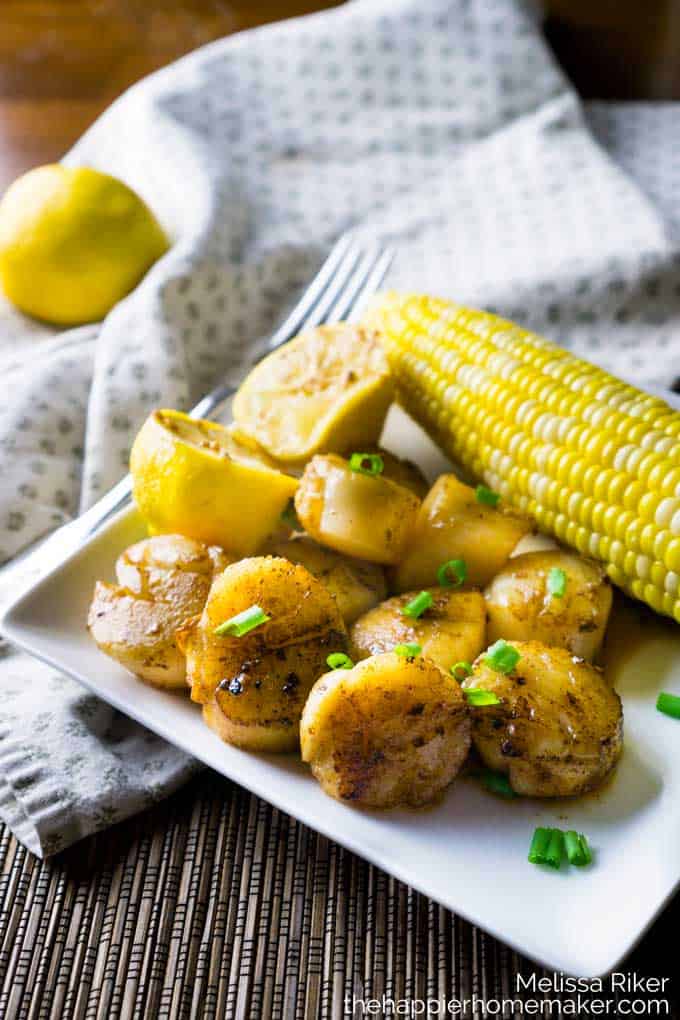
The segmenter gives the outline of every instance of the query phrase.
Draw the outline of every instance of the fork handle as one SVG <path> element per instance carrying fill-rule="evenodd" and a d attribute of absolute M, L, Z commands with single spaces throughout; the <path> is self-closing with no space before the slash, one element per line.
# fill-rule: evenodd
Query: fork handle
<path fill-rule="evenodd" d="M 201 399 L 189 413 L 189 416 L 193 418 L 206 418 L 212 414 L 225 403 L 236 391 L 236 387 L 226 383 L 217 386 L 209 393 Z"/>
<path fill-rule="evenodd" d="M 63 525 L 25 551 L 7 567 L 9 571 L 13 566 L 22 577 L 21 589 L 26 584 L 33 584 L 38 577 L 43 575 L 74 552 L 112 517 L 131 501 L 132 487 L 132 475 L 128 474 L 86 511 L 68 523 Z M 192 418 L 205 418 L 221 408 L 234 393 L 236 388 L 229 384 L 220 384 L 204 397 L 189 413 Z"/>
<path fill-rule="evenodd" d="M 128 474 L 122 479 L 90 508 L 71 522 L 59 529 L 55 534 L 64 533 L 73 527 L 73 535 L 77 534 L 80 542 L 90 536 L 112 516 L 120 510 L 130 501 L 132 490 L 132 475 Z M 193 418 L 205 418 L 212 414 L 225 403 L 235 392 L 236 388 L 229 384 L 220 384 L 200 400 L 188 414 Z"/>

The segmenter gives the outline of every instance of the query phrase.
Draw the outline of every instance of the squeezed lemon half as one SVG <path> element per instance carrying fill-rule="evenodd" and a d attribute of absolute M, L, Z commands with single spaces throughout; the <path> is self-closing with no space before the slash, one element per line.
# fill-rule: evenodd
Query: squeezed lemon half
<path fill-rule="evenodd" d="M 341 323 L 316 328 L 303 333 L 267 357 L 252 370 L 237 392 L 233 405 L 236 433 L 244 442 L 257 446 L 282 463 L 300 465 L 318 452 L 345 452 L 352 449 L 362 449 L 378 441 L 393 394 L 393 382 L 376 332 L 354 324 Z"/>
<path fill-rule="evenodd" d="M 130 463 L 136 505 L 152 533 L 176 533 L 211 544 L 218 545 L 239 556 L 251 556 L 277 527 L 282 512 L 295 492 L 298 484 L 296 479 L 278 470 L 266 456 L 243 447 L 228 428 L 208 421 L 195 419 L 175 410 L 157 410 L 150 415 L 139 432 L 132 447 Z"/>

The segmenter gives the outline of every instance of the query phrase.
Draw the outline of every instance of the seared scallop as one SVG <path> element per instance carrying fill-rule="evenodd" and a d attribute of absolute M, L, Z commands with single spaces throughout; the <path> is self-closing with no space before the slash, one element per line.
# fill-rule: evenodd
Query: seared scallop
<path fill-rule="evenodd" d="M 537 640 L 545 644 L 564 648 L 576 655 L 592 660 L 600 649 L 612 605 L 612 588 L 604 569 L 600 564 L 571 552 L 551 551 L 526 553 L 512 558 L 490 583 L 485 592 L 488 615 L 488 637 L 490 644 L 500 638 L 515 641 Z"/>
<path fill-rule="evenodd" d="M 372 474 L 350 468 L 350 462 L 336 455 L 317 455 L 307 464 L 295 497 L 295 507 L 302 526 L 317 541 L 346 555 L 382 564 L 398 563 L 415 522 L 420 502 L 411 489 L 398 484 L 379 474 Z"/>
<path fill-rule="evenodd" d="M 392 575 L 394 588 L 400 592 L 436 584 L 438 567 L 452 559 L 464 560 L 467 570 L 467 584 L 484 587 L 505 564 L 520 539 L 532 529 L 528 519 L 502 506 L 493 506 L 479 500 L 476 490 L 462 483 L 452 474 L 444 474 L 437 479 L 420 507 L 414 527 L 410 529 L 406 546 Z"/>
<path fill-rule="evenodd" d="M 493 657 L 484 652 L 474 663 L 473 672 L 463 683 L 462 688 L 489 691 L 499 699 L 497 703 L 472 707 L 474 745 L 488 768 L 507 773 L 513 790 L 520 794 L 537 797 L 555 797 L 581 794 L 599 785 L 614 767 L 622 751 L 623 714 L 620 699 L 600 670 L 564 649 L 548 647 L 532 641 L 511 643 L 520 657 L 513 669 L 507 673 L 492 665 Z"/>
<path fill-rule="evenodd" d="M 181 576 L 185 574 L 185 582 L 190 583 L 191 575 L 198 574 L 212 582 L 212 575 L 226 568 L 234 559 L 218 546 L 209 546 L 181 535 L 163 534 L 142 540 L 127 548 L 116 560 L 116 573 L 119 584 L 136 594 L 168 601 L 177 598 L 177 586 L 181 581 Z"/>
<path fill-rule="evenodd" d="M 459 661 L 472 661 L 486 644 L 486 616 L 484 598 L 477 591 L 459 592 L 443 588 L 431 588 L 432 604 L 420 617 L 414 619 L 403 613 L 404 607 L 419 593 L 411 592 L 388 599 L 359 618 L 350 630 L 350 654 L 356 660 L 392 650 L 396 645 L 419 644 L 423 654 L 435 662 L 446 671 Z"/>
<path fill-rule="evenodd" d="M 275 542 L 268 548 L 271 553 L 302 565 L 321 581 L 334 597 L 344 621 L 348 625 L 385 598 L 387 592 L 384 571 L 380 565 L 348 557 L 329 549 L 323 548 L 307 535 L 296 535 L 288 540 Z"/>
<path fill-rule="evenodd" d="M 97 582 L 88 617 L 88 628 L 99 648 L 140 678 L 160 688 L 185 688 L 185 659 L 176 642 L 176 632 L 202 612 L 215 573 L 231 562 L 223 550 L 177 535 L 162 535 L 140 541 L 121 554 L 116 564 L 117 584 Z"/>
<path fill-rule="evenodd" d="M 401 486 L 411 490 L 419 499 L 423 499 L 427 494 L 429 487 L 427 479 L 418 466 L 406 458 L 402 458 L 379 446 L 375 446 L 361 451 L 370 454 L 378 454 L 383 462 L 383 469 L 382 473 L 385 478 Z M 346 454 L 348 458 L 352 451 Z"/>
<path fill-rule="evenodd" d="M 339 800 L 366 807 L 384 808 L 402 805 L 422 806 L 438 799 L 457 774 L 468 753 L 470 742 L 470 720 L 466 702 L 458 683 L 442 671 L 434 662 L 422 656 L 405 658 L 393 653 L 386 653 L 363 660 L 351 669 L 338 669 L 321 677 L 314 686 L 304 709 L 300 728 L 302 756 L 326 793 Z"/>
<path fill-rule="evenodd" d="M 328 669 L 326 659 L 331 652 L 346 652 L 346 630 L 334 597 L 308 570 L 281 558 L 268 556 L 245 559 L 228 567 L 214 582 L 200 620 L 185 631 L 180 640 L 185 651 L 192 699 L 204 704 L 204 719 L 225 741 L 250 750 L 288 751 L 298 746 L 300 714 L 313 682 Z M 239 626 L 232 627 L 231 621 L 249 611 L 263 621 L 239 634 Z"/>

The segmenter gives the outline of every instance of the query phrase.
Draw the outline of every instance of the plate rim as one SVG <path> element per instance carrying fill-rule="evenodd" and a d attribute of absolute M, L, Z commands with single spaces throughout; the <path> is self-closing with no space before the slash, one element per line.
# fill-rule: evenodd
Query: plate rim
<path fill-rule="evenodd" d="M 491 923 L 467 910 L 463 910 L 448 898 L 429 888 L 427 881 L 406 873 L 405 869 L 381 858 L 378 852 L 362 844 L 359 837 L 353 837 L 349 829 L 339 835 L 332 828 L 305 811 L 304 802 L 296 812 L 281 804 L 276 795 L 276 785 L 265 789 L 256 781 L 215 767 L 214 763 L 206 761 L 202 754 L 175 734 L 171 735 L 161 722 L 148 720 L 114 691 L 103 689 L 83 673 L 36 648 L 23 635 L 23 626 L 18 617 L 40 590 L 55 580 L 62 571 L 85 554 L 91 545 L 126 519 L 138 514 L 134 506 L 128 505 L 115 514 L 105 525 L 43 574 L 22 587 L 0 610 L 0 632 L 11 644 L 74 680 L 93 694 L 200 762 L 203 767 L 212 769 L 320 834 L 336 843 L 484 931 L 537 965 L 571 976 L 590 979 L 605 978 L 630 955 L 680 887 L 680 865 L 676 881 L 654 906 L 646 923 L 610 955 L 605 957 L 607 965 L 594 970 L 572 964 L 566 967 L 559 956 L 551 957 L 549 944 L 545 954 L 539 955 L 522 944 L 517 938 L 507 935 L 497 924 Z"/>

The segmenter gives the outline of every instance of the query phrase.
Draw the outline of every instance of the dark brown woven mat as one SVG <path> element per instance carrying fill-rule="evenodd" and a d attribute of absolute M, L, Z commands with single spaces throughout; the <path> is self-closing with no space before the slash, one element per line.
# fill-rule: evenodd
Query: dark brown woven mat
<path fill-rule="evenodd" d="M 77 845 L 48 862 L 37 861 L 4 830 L 0 843 L 0 1017 L 5 1018 L 202 1018 L 343 1018 L 345 995 L 403 998 L 452 997 L 513 998 L 517 974 L 544 973 L 489 936 L 215 774 L 207 772 L 158 808 Z M 680 901 L 670 907 L 625 966 L 653 976 L 678 974 Z M 489 875 L 489 895 L 503 875 Z M 645 895 L 643 886 L 630 895 Z"/>

